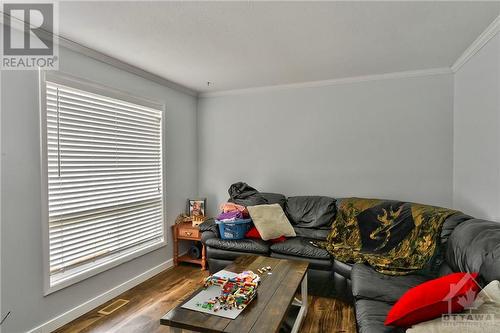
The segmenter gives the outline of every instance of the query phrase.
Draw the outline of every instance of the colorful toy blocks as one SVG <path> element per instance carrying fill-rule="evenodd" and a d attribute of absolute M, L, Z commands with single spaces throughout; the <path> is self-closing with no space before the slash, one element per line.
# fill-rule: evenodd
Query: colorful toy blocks
<path fill-rule="evenodd" d="M 257 288 L 260 281 L 260 277 L 251 271 L 245 271 L 232 278 L 227 278 L 211 275 L 204 280 L 204 288 L 214 285 L 222 287 L 220 296 L 210 299 L 202 304 L 198 302 L 197 306 L 216 312 L 221 309 L 230 310 L 234 308 L 243 309 L 251 302 L 256 295 Z"/>

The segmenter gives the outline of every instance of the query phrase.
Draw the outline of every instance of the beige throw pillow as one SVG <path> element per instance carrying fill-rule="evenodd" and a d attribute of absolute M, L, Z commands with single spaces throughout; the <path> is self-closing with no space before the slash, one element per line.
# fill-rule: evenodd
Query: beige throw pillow
<path fill-rule="evenodd" d="M 296 234 L 291 224 L 287 218 L 283 210 L 279 204 L 273 204 L 267 205 L 248 206 L 247 208 L 255 226 L 264 241 L 277 238 L 281 236 L 290 237 L 295 237 Z"/>

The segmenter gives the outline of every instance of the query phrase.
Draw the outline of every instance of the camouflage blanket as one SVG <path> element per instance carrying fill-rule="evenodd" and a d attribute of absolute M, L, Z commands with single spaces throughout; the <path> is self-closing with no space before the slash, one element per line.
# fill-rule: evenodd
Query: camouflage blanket
<path fill-rule="evenodd" d="M 391 275 L 403 275 L 424 269 L 434 256 L 438 249 L 440 233 L 445 219 L 457 211 L 443 208 L 413 203 L 373 199 L 348 198 L 341 201 L 337 215 L 326 241 L 318 245 L 325 248 L 336 259 L 344 262 L 357 263 L 368 263 L 378 272 Z"/>

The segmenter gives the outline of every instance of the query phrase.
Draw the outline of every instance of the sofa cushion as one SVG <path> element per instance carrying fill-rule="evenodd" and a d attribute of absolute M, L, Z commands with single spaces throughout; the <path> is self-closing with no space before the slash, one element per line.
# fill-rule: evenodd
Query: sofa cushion
<path fill-rule="evenodd" d="M 453 271 L 458 272 L 479 272 L 481 277 L 488 283 L 494 280 L 500 279 L 500 223 L 496 222 L 477 219 L 471 219 L 458 225 L 450 236 L 448 241 L 446 255 L 446 261 Z"/>
<path fill-rule="evenodd" d="M 387 303 L 392 304 L 398 301 L 401 296 L 411 288 L 417 286 L 431 278 L 419 275 L 394 276 L 386 275 L 377 272 L 369 266 L 364 264 L 354 264 L 351 273 L 352 292 L 355 299 L 368 299 L 386 302 Z"/>
<path fill-rule="evenodd" d="M 333 262 L 333 268 L 334 272 L 335 272 L 347 279 L 350 279 L 351 277 L 351 272 L 353 264 L 349 263 L 345 263 L 334 259 Z"/>
<path fill-rule="evenodd" d="M 443 262 L 439 268 L 438 273 L 436 277 L 441 276 L 447 275 L 453 273 L 453 271 L 450 267 L 446 262 Z"/>
<path fill-rule="evenodd" d="M 460 212 L 457 212 L 446 219 L 443 224 L 440 236 L 441 240 L 441 244 L 445 246 L 450 236 L 453 232 L 456 227 L 462 223 L 468 220 L 472 219 L 472 217 L 468 215 L 464 214 Z M 444 247 L 443 250 L 446 251 L 446 247 Z"/>
<path fill-rule="evenodd" d="M 485 285 L 495 280 L 500 280 L 500 242 L 497 245 L 496 251 L 488 253 L 485 257 L 479 271 L 481 275 L 481 279 L 482 279 Z"/>
<path fill-rule="evenodd" d="M 384 325 L 386 317 L 391 308 L 391 304 L 374 300 L 360 299 L 362 300 L 356 300 L 355 305 L 355 312 L 358 331 L 360 333 L 401 333 L 405 331 L 405 329 L 399 328 L 388 327 Z"/>
<path fill-rule="evenodd" d="M 248 253 L 263 254 L 269 254 L 269 245 L 265 241 L 261 240 L 252 239 L 230 240 L 225 240 L 218 238 L 211 238 L 206 240 L 205 244 L 213 248 L 230 251 L 244 252 Z"/>
<path fill-rule="evenodd" d="M 216 259 L 226 261 L 233 261 L 237 259 L 239 257 L 247 255 L 251 255 L 268 256 L 267 254 L 259 254 L 246 252 L 232 251 L 214 248 L 209 246 L 206 247 L 206 252 L 207 258 Z"/>
<path fill-rule="evenodd" d="M 284 242 L 273 244 L 270 248 L 272 252 L 295 256 L 303 257 L 308 258 L 323 259 L 330 260 L 330 255 L 325 249 L 319 248 L 311 244 L 310 241 L 312 240 L 300 237 L 296 237 L 291 239 L 288 239 Z"/>
<path fill-rule="evenodd" d="M 270 256 L 274 258 L 291 260 L 304 261 L 309 263 L 308 269 L 320 270 L 321 271 L 327 271 L 329 274 L 331 279 L 331 269 L 332 265 L 330 260 L 328 259 L 319 259 L 307 257 L 301 257 L 292 255 L 288 255 L 271 251 L 271 252 Z"/>
<path fill-rule="evenodd" d="M 336 295 L 341 299 L 349 303 L 353 303 L 352 288 L 351 280 L 344 277 L 336 272 L 334 272 L 333 275 L 335 290 Z"/>
<path fill-rule="evenodd" d="M 286 204 L 286 212 L 291 221 L 294 226 L 310 228 L 329 227 L 335 218 L 336 212 L 336 200 L 333 198 L 322 196 L 297 196 L 295 197 L 288 197 Z"/>

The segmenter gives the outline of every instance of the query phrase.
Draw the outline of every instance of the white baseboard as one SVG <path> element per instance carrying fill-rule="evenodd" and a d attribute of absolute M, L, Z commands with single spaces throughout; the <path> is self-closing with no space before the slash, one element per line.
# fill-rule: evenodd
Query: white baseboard
<path fill-rule="evenodd" d="M 170 259 L 129 280 L 107 291 L 96 297 L 89 300 L 82 304 L 67 311 L 36 327 L 29 331 L 28 333 L 48 333 L 53 331 L 106 302 L 126 291 L 143 282 L 157 274 L 173 266 L 173 259 Z"/>

